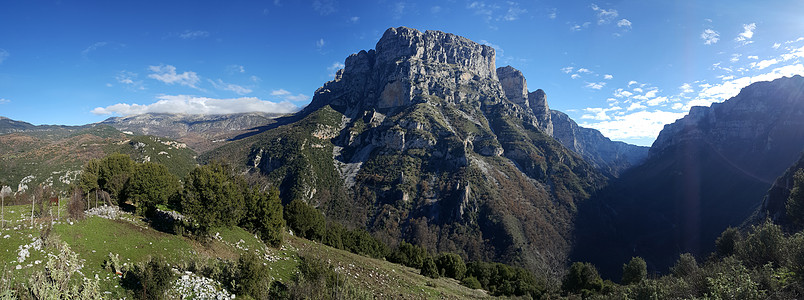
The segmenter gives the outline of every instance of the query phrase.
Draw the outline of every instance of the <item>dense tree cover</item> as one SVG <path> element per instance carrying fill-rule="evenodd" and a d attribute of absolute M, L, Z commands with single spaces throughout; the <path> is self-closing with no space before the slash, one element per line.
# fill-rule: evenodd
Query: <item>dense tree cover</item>
<path fill-rule="evenodd" d="M 231 227 L 238 224 L 246 212 L 242 178 L 233 175 L 229 168 L 220 164 L 213 163 L 198 167 L 188 174 L 181 203 L 182 211 L 198 223 L 198 228 L 202 234 L 208 233 L 209 228 L 218 226 Z"/>
<path fill-rule="evenodd" d="M 603 282 L 597 270 L 593 265 L 589 263 L 576 262 L 571 265 L 567 275 L 563 279 L 561 288 L 565 292 L 586 295 L 593 294 L 599 292 L 603 289 Z"/>
<path fill-rule="evenodd" d="M 264 242 L 274 247 L 278 247 L 282 241 L 282 230 L 285 225 L 285 221 L 283 217 L 283 207 L 279 195 L 279 190 L 273 186 L 268 193 L 259 190 L 254 187 L 247 190 L 245 196 L 245 205 L 247 209 L 245 216 L 240 223 L 243 228 L 257 233 Z"/>
<path fill-rule="evenodd" d="M 292 230 L 295 235 L 312 240 L 321 241 L 325 234 L 326 226 L 324 215 L 313 207 L 302 200 L 298 199 L 294 199 L 285 208 L 285 219 L 289 228 Z"/>
<path fill-rule="evenodd" d="M 478 262 L 471 262 L 467 264 L 467 270 L 462 284 L 468 287 L 474 288 L 482 288 L 488 291 L 493 295 L 498 296 L 523 296 L 528 295 L 533 298 L 537 298 L 545 292 L 544 284 L 538 280 L 532 273 L 522 268 L 514 267 L 500 263 Z M 479 285 L 479 287 L 475 287 L 475 280 Z"/>
<path fill-rule="evenodd" d="M 415 245 L 403 241 L 399 244 L 398 248 L 389 255 L 388 260 L 392 262 L 400 264 L 417 269 L 421 269 L 425 259 L 429 256 L 429 253 L 422 247 Z"/>
<path fill-rule="evenodd" d="M 135 168 L 135 164 L 129 155 L 116 153 L 108 156 L 101 160 L 98 171 L 98 186 L 102 189 L 110 194 L 113 202 L 118 203 L 123 197 L 123 191 Z"/>
<path fill-rule="evenodd" d="M 462 258 L 458 255 L 454 253 L 441 253 L 436 257 L 435 262 L 441 276 L 453 278 L 458 280 L 462 279 L 466 271 L 466 266 Z"/>
<path fill-rule="evenodd" d="M 644 259 L 640 257 L 633 257 L 628 263 L 623 265 L 623 273 L 621 283 L 627 285 L 638 283 L 647 278 L 647 265 Z"/>
<path fill-rule="evenodd" d="M 136 213 L 140 215 L 151 215 L 156 209 L 156 205 L 164 205 L 180 191 L 181 185 L 178 177 L 169 172 L 168 167 L 156 163 L 147 162 L 140 164 L 136 164 L 124 192 L 126 200 L 131 202 L 136 208 Z"/>

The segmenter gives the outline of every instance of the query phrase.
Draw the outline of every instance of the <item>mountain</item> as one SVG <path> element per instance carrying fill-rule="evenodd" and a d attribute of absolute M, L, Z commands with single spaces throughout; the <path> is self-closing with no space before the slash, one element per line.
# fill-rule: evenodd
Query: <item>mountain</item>
<path fill-rule="evenodd" d="M 135 161 L 151 161 L 165 164 L 172 172 L 181 177 L 187 174 L 195 165 L 195 153 L 184 144 L 163 137 L 128 135 L 108 126 L 96 125 L 74 126 L 35 126 L 24 122 L 7 119 L 1 119 L 2 129 L 13 128 L 12 133 L 0 134 L 0 183 L 11 186 L 15 192 L 26 190 L 38 184 L 51 185 L 61 191 L 66 191 L 70 183 L 77 179 L 85 163 L 92 159 L 99 159 L 116 152 L 131 155 Z M 14 126 L 5 126 L 10 123 Z"/>
<path fill-rule="evenodd" d="M 250 172 L 261 174 L 279 186 L 283 200 L 301 199 L 321 209 L 328 218 L 355 227 L 367 228 L 377 237 L 393 246 L 403 239 L 426 247 L 432 251 L 453 251 L 471 259 L 494 260 L 523 266 L 556 279 L 565 267 L 576 209 L 593 191 L 605 184 L 607 177 L 577 154 L 569 150 L 550 135 L 549 111 L 542 92 L 528 93 L 523 80 L 506 82 L 506 72 L 522 74 L 510 68 L 496 69 L 494 49 L 452 34 L 399 27 L 388 29 L 373 49 L 350 55 L 334 78 L 316 91 L 310 104 L 294 116 L 266 127 L 264 131 L 232 142 L 202 155 L 199 160 L 225 160 Z M 523 84 L 522 88 L 510 89 L 512 84 Z"/>
<path fill-rule="evenodd" d="M 119 130 L 135 134 L 160 136 L 181 141 L 197 152 L 202 153 L 215 147 L 221 142 L 249 132 L 252 129 L 274 123 L 274 119 L 282 115 L 280 114 L 252 112 L 250 113 L 205 115 L 173 114 L 153 113 L 120 117 L 112 117 L 99 123 L 111 126 Z"/>
<path fill-rule="evenodd" d="M 690 252 L 701 258 L 713 249 L 715 239 L 726 227 L 739 225 L 755 210 L 775 179 L 799 157 L 804 149 L 804 78 L 796 76 L 767 82 L 757 82 L 746 87 L 736 96 L 722 103 L 716 103 L 708 107 L 693 107 L 687 116 L 664 127 L 651 148 L 646 162 L 626 172 L 584 205 L 579 212 L 574 259 L 593 262 L 605 273 L 616 278 L 623 262 L 634 256 L 643 256 L 652 270 L 663 272 L 678 258 L 679 253 Z"/>
<path fill-rule="evenodd" d="M 793 230 L 797 229 L 787 215 L 786 204 L 794 186 L 794 174 L 798 171 L 804 168 L 804 153 L 800 159 L 792 165 L 780 176 L 776 179 L 771 187 L 767 192 L 760 205 L 753 214 L 743 225 L 744 228 L 750 225 L 758 225 L 768 219 L 788 230 Z"/>

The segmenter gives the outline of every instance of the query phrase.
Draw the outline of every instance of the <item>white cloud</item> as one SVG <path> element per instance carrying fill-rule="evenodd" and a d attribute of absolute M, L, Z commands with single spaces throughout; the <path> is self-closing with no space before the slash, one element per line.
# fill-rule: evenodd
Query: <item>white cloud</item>
<path fill-rule="evenodd" d="M 325 42 L 323 38 L 320 39 L 315 42 L 316 49 L 317 47 L 319 50 L 322 49 L 325 44 Z"/>
<path fill-rule="evenodd" d="M 572 72 L 574 68 L 569 66 L 567 67 L 561 68 L 561 71 L 568 74 Z"/>
<path fill-rule="evenodd" d="M 646 106 L 641 104 L 642 103 L 632 103 L 627 109 L 627 111 L 631 111 L 634 110 L 647 108 Z"/>
<path fill-rule="evenodd" d="M 528 10 L 520 8 L 519 3 L 508 1 L 509 7 L 507 12 L 504 17 L 503 15 L 503 20 L 508 21 L 513 21 L 519 19 L 519 16 L 528 12 L 526 11 Z"/>
<path fill-rule="evenodd" d="M 627 139 L 635 139 L 646 138 L 655 139 L 663 128 L 665 124 L 669 124 L 683 117 L 686 113 L 679 113 L 656 110 L 654 111 L 640 111 L 629 114 L 614 116 L 613 119 L 595 123 L 586 123 L 580 124 L 580 126 L 592 128 L 599 130 L 605 136 L 616 140 Z"/>
<path fill-rule="evenodd" d="M 612 95 L 618 98 L 627 98 L 633 95 L 634 94 L 630 92 L 621 88 L 618 88 Z"/>
<path fill-rule="evenodd" d="M 663 97 L 657 97 L 649 100 L 645 102 L 648 106 L 656 106 L 665 103 L 669 102 L 669 99 L 666 97 L 661 96 Z"/>
<path fill-rule="evenodd" d="M 632 89 L 634 92 L 638 93 L 642 93 L 643 91 L 643 89 L 639 87 Z"/>
<path fill-rule="evenodd" d="M 440 13 L 439 12 L 443 9 L 439 6 L 433 6 L 432 8 L 431 6 L 430 12 L 434 14 Z"/>
<path fill-rule="evenodd" d="M 82 50 L 81 54 L 85 57 L 93 51 L 94 51 L 109 44 L 107 43 L 109 42 L 97 42 Z"/>
<path fill-rule="evenodd" d="M 701 39 L 703 39 L 705 44 L 708 45 L 717 43 L 719 40 L 719 34 L 718 32 L 711 29 L 706 29 L 700 34 Z"/>
<path fill-rule="evenodd" d="M 591 23 L 589 22 L 584 22 L 584 23 L 580 25 L 578 24 L 573 24 L 570 28 L 571 31 L 579 31 L 585 28 L 588 28 Z"/>
<path fill-rule="evenodd" d="M 571 79 L 577 79 L 581 77 L 580 75 L 576 74 L 572 74 L 571 77 Z"/>
<path fill-rule="evenodd" d="M 596 22 L 600 25 L 601 24 L 607 24 L 613 21 L 614 19 L 618 17 L 618 13 L 617 10 L 611 9 L 608 10 L 601 8 L 595 4 L 592 4 L 591 7 L 593 11 L 597 12 L 598 22 Z"/>
<path fill-rule="evenodd" d="M 743 24 L 743 27 L 744 31 L 739 34 L 737 38 L 735 38 L 735 41 L 742 43 L 743 45 L 748 44 L 754 42 L 749 40 L 753 38 L 754 32 L 756 28 L 756 24 L 754 23 L 750 23 L 752 24 Z"/>
<path fill-rule="evenodd" d="M 631 87 L 629 86 L 639 83 L 636 81 L 632 81 L 634 80 L 628 82 L 628 86 Z"/>
<path fill-rule="evenodd" d="M 557 17 L 557 9 L 555 8 L 553 8 L 548 15 L 548 18 L 551 19 L 556 19 Z"/>
<path fill-rule="evenodd" d="M 774 59 L 763 60 L 758 62 L 753 62 L 749 65 L 753 68 L 760 70 L 764 69 L 779 62 L 778 60 L 774 58 Z"/>
<path fill-rule="evenodd" d="M 209 32 L 200 30 L 193 31 L 187 30 L 186 30 L 184 32 L 178 35 L 179 38 L 187 40 L 191 40 L 205 38 L 209 36 Z"/>
<path fill-rule="evenodd" d="M 244 95 L 252 92 L 252 90 L 248 88 L 239 85 L 228 83 L 223 82 L 220 78 L 216 81 L 208 80 L 216 89 L 234 92 L 235 93 L 239 95 Z"/>
<path fill-rule="evenodd" d="M 333 62 L 333 64 L 329 67 L 327 68 L 330 77 L 335 77 L 337 71 L 345 67 L 346 66 L 342 63 L 338 62 Z"/>
<path fill-rule="evenodd" d="M 7 59 L 10 55 L 10 54 L 7 50 L 0 48 L 0 63 L 1 63 Z"/>
<path fill-rule="evenodd" d="M 12 101 L 4 98 L 0 98 L 0 104 L 6 104 L 11 102 Z"/>
<path fill-rule="evenodd" d="M 739 61 L 739 57 L 740 58 L 742 54 L 736 54 L 736 53 L 731 55 L 730 62 L 734 63 Z"/>
<path fill-rule="evenodd" d="M 171 65 L 161 65 L 159 66 L 149 66 L 149 70 L 155 73 L 147 75 L 150 78 L 155 79 L 170 85 L 178 83 L 178 84 L 198 89 L 198 84 L 200 81 L 200 77 L 194 72 L 188 71 L 178 74 L 175 67 Z"/>
<path fill-rule="evenodd" d="M 756 60 L 760 59 L 759 58 L 759 57 L 755 55 L 750 55 L 746 57 L 749 59 Z"/>
<path fill-rule="evenodd" d="M 804 65 L 798 64 L 787 65 L 776 68 L 767 73 L 751 76 L 736 78 L 732 76 L 723 77 L 723 83 L 715 84 L 707 88 L 702 89 L 694 99 L 685 105 L 685 109 L 689 109 L 689 107 L 697 105 L 708 105 L 717 102 L 721 102 L 737 95 L 742 88 L 758 81 L 770 81 L 778 78 L 804 74 Z"/>
<path fill-rule="evenodd" d="M 603 88 L 606 84 L 605 82 L 587 82 L 586 87 L 589 88 L 599 90 Z"/>
<path fill-rule="evenodd" d="M 297 111 L 298 107 L 286 101 L 278 103 L 263 100 L 253 97 L 249 97 L 226 99 L 218 99 L 185 95 L 162 95 L 157 97 L 157 102 L 145 105 L 135 104 L 120 103 L 105 107 L 96 107 L 91 113 L 98 115 L 106 115 L 115 114 L 124 116 L 148 113 L 173 113 L 196 114 L 225 114 L 251 112 L 284 113 L 289 113 Z"/>
<path fill-rule="evenodd" d="M 226 67 L 226 71 L 228 74 L 241 73 L 245 73 L 245 69 L 244 66 L 240 65 L 230 65 Z"/>
<path fill-rule="evenodd" d="M 605 74 L 604 77 L 604 79 L 609 80 L 613 79 L 613 75 L 607 74 Z"/>
<path fill-rule="evenodd" d="M 772 47 L 774 49 L 778 49 L 781 45 L 781 43 L 774 43 Z"/>
<path fill-rule="evenodd" d="M 588 74 L 593 72 L 588 69 L 585 68 L 581 68 L 576 71 L 579 73 L 586 73 Z"/>
<path fill-rule="evenodd" d="M 356 16 L 354 16 L 350 18 L 349 21 L 349 22 L 353 23 L 357 23 L 358 22 L 360 18 Z"/>
<path fill-rule="evenodd" d="M 312 4 L 313 9 L 321 15 L 324 16 L 329 15 L 337 11 L 337 2 L 334 0 L 315 0 Z"/>
<path fill-rule="evenodd" d="M 618 27 L 626 27 L 630 29 L 632 27 L 632 23 L 628 20 L 626 19 L 622 19 L 618 21 L 617 24 Z"/>
<path fill-rule="evenodd" d="M 138 74 L 133 72 L 125 71 L 120 71 L 115 77 L 115 80 L 119 83 L 123 84 L 130 88 L 138 90 L 144 90 L 145 88 L 142 81 L 138 80 Z"/>
<path fill-rule="evenodd" d="M 621 110 L 620 107 L 615 106 L 608 108 L 585 108 L 584 111 L 592 114 L 585 114 L 581 116 L 581 119 L 589 119 L 596 120 L 600 121 L 611 120 L 611 117 L 607 115 L 608 112 L 613 111 Z"/>
<path fill-rule="evenodd" d="M 691 93 L 695 91 L 689 83 L 684 83 L 683 85 L 678 88 L 682 90 L 682 93 Z"/>
<path fill-rule="evenodd" d="M 293 95 L 292 93 L 288 91 L 283 89 L 278 89 L 280 90 L 273 90 L 270 95 L 274 96 L 279 97 L 287 101 L 292 101 L 297 102 L 302 101 L 309 100 L 309 96 L 302 94 Z"/>

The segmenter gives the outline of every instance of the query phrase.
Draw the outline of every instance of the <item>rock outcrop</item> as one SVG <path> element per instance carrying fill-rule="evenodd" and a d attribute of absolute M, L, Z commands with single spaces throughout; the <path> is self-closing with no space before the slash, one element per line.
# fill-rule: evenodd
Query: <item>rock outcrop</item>
<path fill-rule="evenodd" d="M 579 154 L 602 171 L 612 176 L 617 177 L 630 168 L 641 164 L 647 156 L 649 147 L 639 146 L 629 144 L 617 141 L 612 141 L 601 134 L 598 130 L 581 127 L 567 115 L 558 111 L 550 110 L 553 133 L 553 137 L 569 149 Z"/>

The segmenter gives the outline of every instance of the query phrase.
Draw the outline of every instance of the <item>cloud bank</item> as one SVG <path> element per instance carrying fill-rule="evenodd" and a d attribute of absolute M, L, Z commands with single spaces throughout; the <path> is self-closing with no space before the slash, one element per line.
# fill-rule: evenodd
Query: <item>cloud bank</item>
<path fill-rule="evenodd" d="M 149 113 L 213 114 L 226 114 L 252 112 L 279 113 L 291 113 L 300 109 L 295 105 L 286 101 L 278 103 L 259 99 L 255 97 L 246 97 L 227 99 L 218 99 L 185 95 L 164 95 L 157 97 L 158 101 L 154 103 L 145 105 L 135 104 L 120 103 L 105 107 L 98 107 L 91 111 L 95 115 L 108 115 L 115 114 L 124 116 Z"/>

